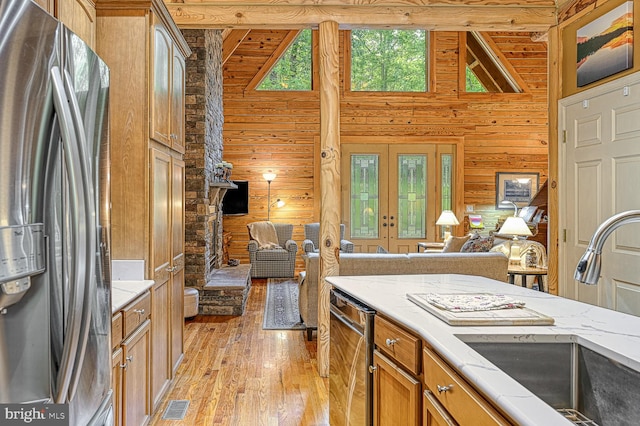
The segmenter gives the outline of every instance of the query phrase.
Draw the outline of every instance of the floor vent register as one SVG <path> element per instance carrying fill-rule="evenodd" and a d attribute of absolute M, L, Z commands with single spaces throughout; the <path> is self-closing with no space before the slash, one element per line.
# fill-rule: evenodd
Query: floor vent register
<path fill-rule="evenodd" d="M 171 400 L 163 414 L 162 419 L 167 420 L 183 420 L 186 414 L 190 401 L 186 400 Z"/>

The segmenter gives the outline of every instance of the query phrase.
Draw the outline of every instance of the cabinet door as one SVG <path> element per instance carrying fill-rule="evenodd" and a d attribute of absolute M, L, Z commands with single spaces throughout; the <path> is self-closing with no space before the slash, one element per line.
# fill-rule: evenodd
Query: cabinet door
<path fill-rule="evenodd" d="M 123 393 L 122 397 L 123 411 L 122 425 L 133 426 L 144 425 L 149 421 L 151 413 L 150 396 L 150 372 L 149 368 L 150 358 L 150 320 L 146 320 L 130 337 L 123 342 L 122 346 L 126 367 L 123 380 Z"/>
<path fill-rule="evenodd" d="M 170 129 L 173 149 L 181 153 L 185 152 L 184 129 L 185 115 L 184 102 L 185 70 L 184 60 L 181 53 L 177 49 L 173 49 L 172 60 L 171 92 Z"/>
<path fill-rule="evenodd" d="M 152 73 L 151 102 L 151 138 L 167 146 L 171 146 L 169 113 L 170 115 L 171 57 L 171 40 L 167 32 L 160 24 L 152 25 L 152 34 L 153 48 L 151 54 Z"/>
<path fill-rule="evenodd" d="M 458 426 L 458 424 L 440 404 L 429 390 L 425 390 L 423 394 L 423 426 Z"/>
<path fill-rule="evenodd" d="M 150 267 L 153 275 L 152 278 L 157 282 L 163 282 L 168 281 L 171 269 L 171 247 L 170 243 L 172 234 L 170 229 L 172 209 L 170 205 L 172 196 L 171 189 L 172 170 L 171 165 L 171 157 L 168 155 L 155 149 L 151 149 L 151 179 L 150 186 L 151 192 L 150 197 L 151 221 L 151 263 Z"/>
<path fill-rule="evenodd" d="M 405 372 L 393 362 L 376 350 L 374 354 L 374 387 L 373 392 L 374 414 L 374 425 L 379 426 L 396 425 L 401 426 L 419 425 L 421 416 L 421 400 L 420 396 L 421 388 L 421 383 Z"/>
<path fill-rule="evenodd" d="M 122 392 L 123 370 L 125 367 L 122 347 L 119 347 L 112 352 L 112 382 L 113 400 L 114 422 L 115 426 L 122 426 Z"/>
<path fill-rule="evenodd" d="M 171 295 L 171 367 L 174 374 L 182 358 L 183 348 L 184 304 L 184 240 L 185 236 L 184 217 L 184 182 L 185 163 L 180 159 L 172 158 L 171 195 L 171 247 L 172 269 L 171 284 L 172 288 Z"/>
<path fill-rule="evenodd" d="M 170 280 L 154 284 L 152 293 L 151 334 L 151 342 L 152 346 L 151 357 L 151 384 L 152 406 L 154 411 L 160 403 L 165 390 L 169 384 L 171 377 L 171 372 L 169 364 L 170 325 Z"/>

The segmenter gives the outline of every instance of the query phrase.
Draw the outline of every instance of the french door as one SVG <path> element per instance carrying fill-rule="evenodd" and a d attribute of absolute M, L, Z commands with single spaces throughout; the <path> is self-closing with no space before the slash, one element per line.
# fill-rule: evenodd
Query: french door
<path fill-rule="evenodd" d="M 415 251 L 418 242 L 439 240 L 435 223 L 442 208 L 451 209 L 454 168 L 454 146 L 446 144 L 398 144 L 370 143 L 364 144 L 345 144 L 341 145 L 342 221 L 347 227 L 347 236 L 354 244 L 357 252 L 375 252 L 380 246 L 393 253 L 405 253 Z"/>

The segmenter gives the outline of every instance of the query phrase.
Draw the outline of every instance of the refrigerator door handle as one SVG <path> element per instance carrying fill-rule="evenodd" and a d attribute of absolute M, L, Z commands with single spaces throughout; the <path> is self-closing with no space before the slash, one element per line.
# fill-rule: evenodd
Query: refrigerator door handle
<path fill-rule="evenodd" d="M 76 138 L 83 185 L 83 194 L 89 194 L 93 191 L 91 165 L 87 149 L 87 142 L 84 130 L 84 126 L 79 104 L 73 88 L 73 84 L 69 74 L 65 69 L 64 74 L 64 85 L 71 109 Z M 91 298 L 92 292 L 85 289 L 82 310 L 81 329 L 79 335 L 79 341 L 69 389 L 69 401 L 73 398 L 76 392 L 84 361 L 91 322 Z M 95 268 L 94 257 L 96 253 L 96 235 L 94 231 L 96 227 L 96 216 L 95 207 L 91 201 L 95 197 L 85 195 L 85 219 L 87 240 L 84 252 L 85 269 L 84 274 L 78 277 L 81 282 L 83 276 L 85 286 L 90 287 L 89 283 L 95 279 Z"/>
<path fill-rule="evenodd" d="M 64 347 L 57 379 L 57 393 L 54 397 L 55 403 L 66 403 L 74 364 L 80 338 L 83 305 L 84 299 L 84 285 L 83 281 L 85 262 L 80 261 L 84 251 L 79 247 L 86 247 L 86 218 L 81 213 L 86 207 L 85 194 L 82 189 L 83 185 L 82 173 L 78 149 L 77 133 L 73 130 L 73 119 L 68 105 L 69 101 L 66 95 L 62 76 L 58 67 L 52 67 L 51 71 L 54 106 L 58 118 L 69 180 L 70 206 L 71 223 L 74 228 L 71 235 L 72 264 L 70 282 L 72 282 L 69 298 L 71 307 L 68 313 L 67 322 L 65 326 Z"/>

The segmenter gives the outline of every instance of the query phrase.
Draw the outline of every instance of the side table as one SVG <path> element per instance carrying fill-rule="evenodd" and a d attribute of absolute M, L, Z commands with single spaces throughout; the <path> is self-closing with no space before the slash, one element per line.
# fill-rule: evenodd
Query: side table
<path fill-rule="evenodd" d="M 516 275 L 522 277 L 522 287 L 527 287 L 527 280 L 528 276 L 534 276 L 537 282 L 538 286 L 538 290 L 543 292 L 545 291 L 542 277 L 547 275 L 547 268 L 524 268 L 520 266 L 510 265 L 508 268 L 509 283 L 514 285 L 515 277 Z"/>
<path fill-rule="evenodd" d="M 441 252 L 444 247 L 444 243 L 442 242 L 418 242 L 417 245 L 417 252 Z"/>

